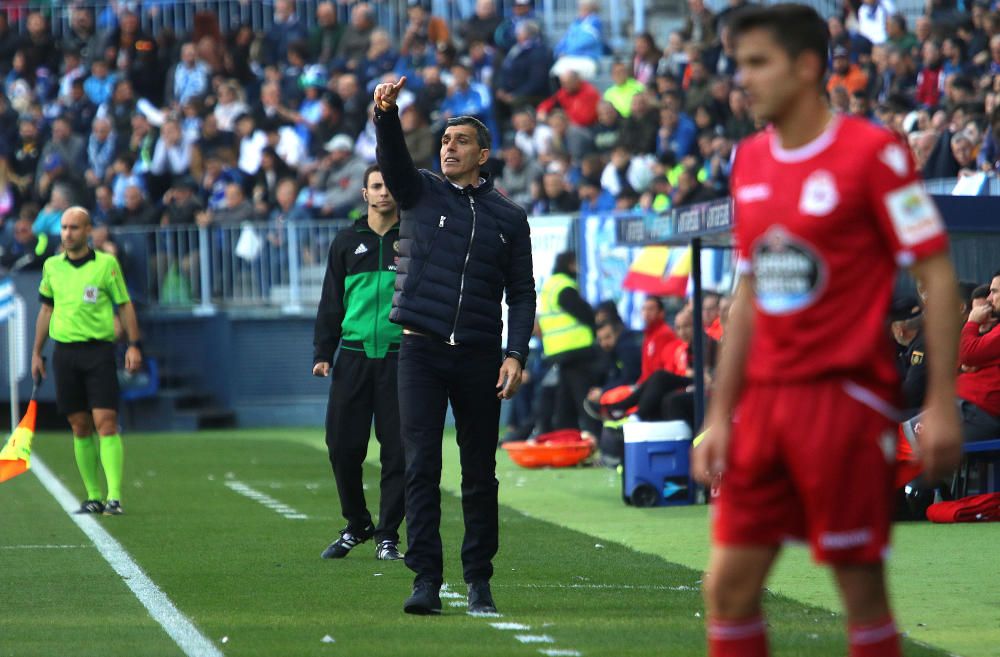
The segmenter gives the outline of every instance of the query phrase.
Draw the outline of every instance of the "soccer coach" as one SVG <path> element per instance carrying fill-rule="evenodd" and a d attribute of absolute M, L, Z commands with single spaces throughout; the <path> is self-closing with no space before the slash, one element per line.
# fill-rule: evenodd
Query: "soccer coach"
<path fill-rule="evenodd" d="M 412 594 L 405 602 L 403 611 L 413 614 L 440 614 L 443 565 L 440 531 L 440 486 L 443 428 L 449 399 L 454 413 L 462 472 L 461 486 L 465 528 L 462 550 L 463 574 L 468 587 L 468 612 L 496 612 L 489 585 L 498 544 L 498 483 L 495 476 L 500 400 L 512 398 L 520 384 L 536 307 L 529 228 L 524 210 L 495 190 L 489 175 L 479 172 L 489 155 L 490 135 L 486 127 L 472 116 L 450 118 L 441 140 L 440 161 L 444 179 L 414 166 L 404 139 L 395 100 L 406 81 L 405 76 L 397 82 L 379 84 L 374 91 L 377 159 L 388 188 L 401 207 L 400 255 L 391 320 L 403 326 L 398 375 L 400 417 L 406 464 L 407 566 L 416 573 Z M 505 290 L 508 308 L 508 349 L 501 350 L 501 303 Z"/>
<path fill-rule="evenodd" d="M 73 431 L 75 458 L 88 495 L 79 513 L 122 514 L 121 493 L 123 470 L 123 451 L 117 412 L 119 392 L 115 354 L 114 305 L 118 308 L 129 342 L 125 357 L 126 371 L 136 372 L 141 364 L 138 322 L 118 262 L 114 257 L 91 248 L 89 242 L 92 225 L 88 212 L 83 207 L 70 207 L 61 216 L 61 239 L 64 252 L 45 261 L 39 291 L 41 304 L 37 319 L 31 366 L 33 377 L 44 377 L 46 372 L 42 351 L 48 336 L 55 341 L 53 364 L 55 369 L 57 405 L 60 413 L 66 415 Z M 107 481 L 107 498 L 102 502 L 98 470 L 99 461 Z"/>

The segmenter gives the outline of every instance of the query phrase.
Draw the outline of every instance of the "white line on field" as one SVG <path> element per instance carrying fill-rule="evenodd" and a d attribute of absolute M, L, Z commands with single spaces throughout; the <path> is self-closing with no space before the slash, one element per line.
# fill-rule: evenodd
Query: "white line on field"
<path fill-rule="evenodd" d="M 90 545 L 79 545 L 71 544 L 65 545 L 50 544 L 46 545 L 14 545 L 0 546 L 0 550 L 34 549 L 66 549 L 89 548 L 94 547 Z"/>
<path fill-rule="evenodd" d="M 504 584 L 500 583 L 493 586 L 504 588 L 552 589 L 580 589 L 591 590 L 595 589 L 614 590 L 655 590 L 678 591 L 700 591 L 700 587 L 694 586 L 680 585 L 676 586 L 658 585 L 638 585 L 616 584 L 548 584 L 520 583 Z"/>
<path fill-rule="evenodd" d="M 511 630 L 526 631 L 532 629 L 529 625 L 513 622 L 498 622 L 489 624 L 494 628 L 500 630 Z"/>
<path fill-rule="evenodd" d="M 259 491 L 244 483 L 237 480 L 227 480 L 224 485 L 233 491 L 259 503 L 283 516 L 287 519 L 300 520 L 306 520 L 308 516 L 266 494 Z"/>
<path fill-rule="evenodd" d="M 48 468 L 37 455 L 33 458 L 32 469 L 39 481 L 64 509 L 70 518 L 93 543 L 100 553 L 156 621 L 188 657 L 223 657 L 218 648 L 195 627 L 193 623 L 176 608 L 172 602 L 134 561 L 120 544 L 89 514 L 78 515 L 73 512 L 79 507 L 79 502 Z"/>
<path fill-rule="evenodd" d="M 582 653 L 576 650 L 568 649 L 539 649 L 540 653 L 549 657 L 582 657 Z"/>
<path fill-rule="evenodd" d="M 551 636 L 545 635 L 525 635 L 515 635 L 515 639 L 522 643 L 554 643 L 555 641 Z"/>

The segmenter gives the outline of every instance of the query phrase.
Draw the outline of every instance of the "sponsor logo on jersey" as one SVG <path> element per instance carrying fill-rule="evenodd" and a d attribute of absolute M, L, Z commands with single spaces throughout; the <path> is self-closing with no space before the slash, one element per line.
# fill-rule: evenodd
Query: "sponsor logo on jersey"
<path fill-rule="evenodd" d="M 880 160 L 898 176 L 902 178 L 906 176 L 909 172 L 909 163 L 907 155 L 902 146 L 895 143 L 891 143 L 884 147 L 878 156 Z"/>
<path fill-rule="evenodd" d="M 735 193 L 737 201 L 743 203 L 752 203 L 766 200 L 771 197 L 771 186 L 767 183 L 759 183 L 738 187 Z"/>
<path fill-rule="evenodd" d="M 802 215 L 825 216 L 831 213 L 839 203 L 839 194 L 834 176 L 827 170 L 816 170 L 804 181 L 799 203 L 799 210 Z"/>
<path fill-rule="evenodd" d="M 824 268 L 818 255 L 812 247 L 788 234 L 782 227 L 775 227 L 762 237 L 753 248 L 752 263 L 758 307 L 764 312 L 775 315 L 788 314 L 799 311 L 811 305 L 818 297 L 824 282 Z"/>
<path fill-rule="evenodd" d="M 904 246 L 913 246 L 936 236 L 944 232 L 944 226 L 937 209 L 933 202 L 918 181 L 887 194 L 885 198 L 885 205 L 900 243 Z"/>
<path fill-rule="evenodd" d="M 368 250 L 366 246 L 363 243 L 358 245 L 354 252 L 355 255 L 360 255 L 366 253 Z"/>

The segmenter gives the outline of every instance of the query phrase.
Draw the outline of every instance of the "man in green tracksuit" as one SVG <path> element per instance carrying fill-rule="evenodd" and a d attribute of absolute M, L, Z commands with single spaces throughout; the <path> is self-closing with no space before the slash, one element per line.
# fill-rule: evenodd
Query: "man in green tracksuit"
<path fill-rule="evenodd" d="M 398 260 L 399 214 L 397 205 L 385 184 L 378 165 L 367 168 L 362 192 L 369 214 L 338 233 L 331 246 L 315 328 L 313 376 L 328 376 L 338 344 L 341 350 L 335 364 L 326 420 L 326 440 L 343 513 L 348 523 L 340 536 L 323 551 L 322 558 L 343 558 L 357 545 L 374 537 L 377 543 L 376 558 L 383 560 L 401 559 L 398 530 L 404 516 L 404 456 L 400 433 L 396 375 L 401 327 L 389 322 Z M 381 500 L 378 526 L 374 525 L 366 505 L 362 481 L 362 466 L 366 457 L 373 415 L 376 437 L 381 447 Z"/>

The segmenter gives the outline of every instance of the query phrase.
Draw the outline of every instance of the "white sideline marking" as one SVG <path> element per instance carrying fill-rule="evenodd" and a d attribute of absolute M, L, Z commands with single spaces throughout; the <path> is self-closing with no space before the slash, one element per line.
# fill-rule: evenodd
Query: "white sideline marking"
<path fill-rule="evenodd" d="M 447 599 L 463 599 L 467 597 L 457 592 L 442 589 L 439 595 L 440 598 Z"/>
<path fill-rule="evenodd" d="M 64 549 L 87 548 L 93 547 L 89 545 L 66 545 L 50 544 L 48 545 L 18 545 L 0 546 L 0 549 L 6 550 L 27 549 Z"/>
<path fill-rule="evenodd" d="M 188 657 L 223 657 L 218 648 L 195 627 L 193 623 L 176 608 L 172 602 L 131 558 L 119 542 L 115 539 L 89 514 L 74 514 L 80 503 L 47 467 L 36 454 L 32 464 L 32 470 L 42 485 L 66 511 L 70 518 L 93 543 L 103 557 L 147 610 L 152 618 L 159 624 Z"/>
<path fill-rule="evenodd" d="M 491 626 L 498 630 L 511 630 L 526 631 L 532 629 L 529 625 L 513 622 L 499 622 L 497 623 L 490 623 Z"/>
<path fill-rule="evenodd" d="M 515 635 L 515 639 L 522 643 L 555 643 L 555 640 L 551 637 L 547 635 Z"/>
<path fill-rule="evenodd" d="M 566 649 L 539 649 L 540 653 L 549 657 L 582 657 L 582 653 L 576 650 Z"/>
<path fill-rule="evenodd" d="M 238 480 L 230 480 L 225 482 L 225 486 L 237 493 L 259 503 L 283 516 L 287 519 L 300 520 L 308 519 L 307 515 L 299 512 L 293 508 L 265 494 Z"/>
<path fill-rule="evenodd" d="M 448 605 L 455 608 L 462 607 L 466 607 L 468 603 L 463 600 L 453 600 L 449 601 Z"/>
<path fill-rule="evenodd" d="M 678 585 L 676 586 L 658 585 L 638 585 L 616 584 L 544 584 L 522 583 L 504 584 L 500 583 L 493 586 L 504 588 L 553 589 L 576 589 L 621 590 L 653 590 L 676 591 L 701 591 L 697 586 Z"/>

